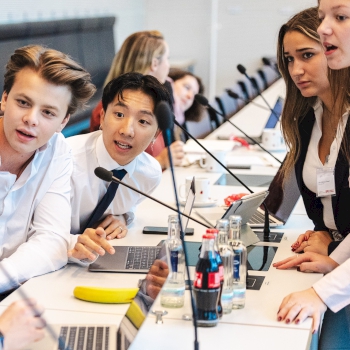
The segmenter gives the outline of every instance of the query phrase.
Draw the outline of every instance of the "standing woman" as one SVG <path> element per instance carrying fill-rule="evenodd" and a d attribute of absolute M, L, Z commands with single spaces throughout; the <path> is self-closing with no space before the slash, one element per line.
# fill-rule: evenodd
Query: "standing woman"
<path fill-rule="evenodd" d="M 350 270 L 350 261 L 349 234 L 331 256 L 335 254 L 339 258 L 334 265 L 334 260 L 317 254 L 305 253 L 298 263 L 306 261 L 308 265 L 321 272 L 331 272 L 313 285 L 313 287 L 304 291 L 290 294 L 283 300 L 278 313 L 278 319 L 298 323 L 303 321 L 309 316 L 313 318 L 313 331 L 317 331 L 321 316 L 328 306 L 333 312 L 337 312 L 350 304 L 350 284 L 349 280 Z M 329 66 L 333 69 L 347 68 L 350 64 L 350 0 L 321 0 L 319 5 L 319 16 L 321 24 L 318 30 L 324 49 L 324 53 Z M 339 74 L 344 79 L 332 79 L 336 75 L 330 74 L 330 80 L 333 96 L 337 96 L 337 101 L 345 110 L 349 104 L 349 69 L 331 72 Z M 345 130 L 341 150 L 343 155 L 344 181 L 342 190 L 345 197 L 349 198 L 349 167 L 348 126 Z M 338 206 L 338 211 L 343 215 L 348 215 L 350 206 Z M 345 335 L 349 338 L 349 328 L 346 333 L 337 340 L 341 341 Z M 340 344 L 333 344 L 335 350 Z M 341 265 L 334 269 L 339 264 Z"/>

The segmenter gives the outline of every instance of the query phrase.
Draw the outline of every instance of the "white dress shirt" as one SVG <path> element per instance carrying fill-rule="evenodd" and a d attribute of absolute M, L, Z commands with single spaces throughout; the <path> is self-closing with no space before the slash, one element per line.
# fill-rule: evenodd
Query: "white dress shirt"
<path fill-rule="evenodd" d="M 337 131 L 336 136 L 331 145 L 330 152 L 327 163 L 323 165 L 319 157 L 319 142 L 322 136 L 322 121 L 323 107 L 321 102 L 319 99 L 314 107 L 315 115 L 316 119 L 313 128 L 306 156 L 303 168 L 303 180 L 307 188 L 312 192 L 317 193 L 317 181 L 316 168 L 332 167 L 334 168 L 337 160 L 339 151 L 348 117 L 348 112 L 344 113 L 337 127 Z M 331 196 L 321 197 L 321 201 L 323 205 L 323 220 L 327 228 L 335 230 L 337 229 L 335 224 L 331 200 Z"/>
<path fill-rule="evenodd" d="M 67 263 L 67 251 L 70 239 L 70 180 L 72 169 L 72 163 L 70 149 L 61 133 L 56 133 L 47 144 L 37 150 L 32 161 L 28 165 L 16 182 L 16 176 L 7 172 L 0 172 L 0 254 L 1 264 L 11 277 L 10 282 L 0 269 L 0 293 L 17 287 L 23 282 L 34 276 L 41 275 L 59 269 Z"/>
<path fill-rule="evenodd" d="M 109 185 L 109 183 L 98 178 L 94 173 L 95 167 L 102 167 L 108 170 L 119 169 L 123 168 L 128 172 L 122 180 L 126 183 L 145 193 L 150 194 L 157 187 L 160 182 L 162 174 L 161 168 L 158 162 L 151 156 L 144 152 L 139 155 L 131 162 L 125 166 L 121 166 L 115 161 L 110 156 L 104 145 L 101 131 L 97 131 L 92 133 L 70 137 L 67 140 L 72 149 L 73 161 L 73 174 L 71 180 L 72 189 L 71 198 L 72 207 L 71 236 L 71 248 L 73 248 L 77 238 L 76 234 L 81 234 L 84 227 L 94 209 L 106 192 Z M 146 198 L 139 194 L 124 186 L 119 185 L 115 198 L 105 212 L 104 216 L 109 214 L 118 215 L 124 215 L 127 224 L 130 224 L 134 218 L 135 207 Z"/>

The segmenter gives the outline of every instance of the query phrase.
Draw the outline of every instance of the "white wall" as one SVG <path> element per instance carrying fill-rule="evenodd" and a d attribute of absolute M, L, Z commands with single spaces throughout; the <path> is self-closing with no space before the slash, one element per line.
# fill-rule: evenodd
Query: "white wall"
<path fill-rule="evenodd" d="M 156 29 L 161 30 L 169 43 L 172 59 L 181 59 L 192 58 L 196 60 L 195 73 L 202 77 L 208 94 L 209 89 L 210 55 L 211 8 L 212 2 L 216 2 L 218 10 L 217 23 L 217 54 L 215 90 L 218 94 L 242 77 L 236 70 L 237 64 L 242 63 L 247 69 L 249 74 L 253 73 L 261 64 L 261 56 L 275 56 L 276 37 L 280 26 L 289 19 L 291 15 L 304 8 L 316 5 L 317 0 L 182 0 L 50 0 L 11 0 L 1 6 L 0 17 L 0 23 L 14 22 L 30 20 L 45 20 L 65 18 L 111 15 L 117 16 L 116 35 L 116 47 L 118 48 L 124 39 L 133 32 L 146 29 Z"/>
<path fill-rule="evenodd" d="M 217 33 L 218 37 L 217 50 L 217 67 L 216 92 L 219 93 L 242 77 L 236 68 L 237 64 L 243 64 L 251 75 L 261 64 L 261 58 L 265 56 L 275 56 L 276 41 L 279 28 L 285 22 L 294 14 L 300 10 L 317 4 L 317 0 L 218 0 Z M 210 20 L 211 2 L 217 0 L 178 0 L 174 1 L 154 0 L 146 0 L 146 28 L 155 28 L 163 32 L 169 43 L 172 57 L 177 58 L 194 58 L 197 62 L 195 73 L 202 77 L 205 84 L 208 85 L 209 78 Z"/>

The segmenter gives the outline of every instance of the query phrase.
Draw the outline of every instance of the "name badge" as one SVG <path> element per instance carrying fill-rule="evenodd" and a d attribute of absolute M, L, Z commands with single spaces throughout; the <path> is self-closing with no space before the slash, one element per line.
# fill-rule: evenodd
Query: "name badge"
<path fill-rule="evenodd" d="M 334 168 L 335 167 L 321 167 L 323 168 L 318 168 L 316 169 L 317 179 L 317 197 L 320 197 L 333 196 L 336 194 L 335 189 Z"/>

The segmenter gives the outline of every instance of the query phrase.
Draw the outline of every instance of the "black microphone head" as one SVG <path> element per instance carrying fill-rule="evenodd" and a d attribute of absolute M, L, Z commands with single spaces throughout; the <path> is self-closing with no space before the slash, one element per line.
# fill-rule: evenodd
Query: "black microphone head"
<path fill-rule="evenodd" d="M 226 89 L 227 94 L 231 97 L 235 99 L 239 99 L 240 97 L 238 94 L 233 91 L 229 89 Z"/>
<path fill-rule="evenodd" d="M 196 102 L 197 102 L 203 106 L 205 106 L 205 107 L 209 105 L 209 103 L 208 99 L 204 96 L 200 94 L 196 94 L 194 98 Z"/>
<path fill-rule="evenodd" d="M 246 73 L 246 69 L 243 65 L 239 64 L 237 66 L 238 71 L 242 74 L 245 75 Z"/>
<path fill-rule="evenodd" d="M 161 131 L 163 132 L 166 130 L 172 130 L 174 126 L 174 117 L 170 107 L 168 103 L 164 101 L 160 101 L 157 105 L 155 109 L 155 114 L 158 122 L 158 126 Z"/>
<path fill-rule="evenodd" d="M 96 167 L 94 171 L 95 175 L 101 179 L 108 182 L 111 182 L 112 180 L 113 173 L 102 167 Z"/>
<path fill-rule="evenodd" d="M 271 64 L 270 60 L 268 58 L 264 57 L 263 56 L 262 61 L 264 64 L 265 65 L 270 66 Z"/>

